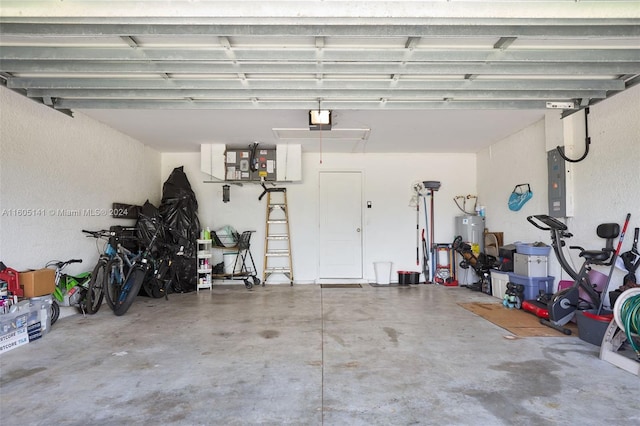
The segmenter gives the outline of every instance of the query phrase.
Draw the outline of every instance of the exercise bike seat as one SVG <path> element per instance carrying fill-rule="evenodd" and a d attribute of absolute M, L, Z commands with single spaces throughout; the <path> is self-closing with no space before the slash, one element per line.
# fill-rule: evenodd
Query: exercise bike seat
<path fill-rule="evenodd" d="M 610 257 L 613 251 L 592 250 L 584 250 L 578 255 L 591 262 L 606 262 Z"/>
<path fill-rule="evenodd" d="M 588 261 L 602 263 L 608 262 L 615 252 L 613 245 L 613 240 L 619 236 L 620 232 L 620 226 L 616 223 L 602 223 L 597 228 L 597 235 L 601 238 L 606 239 L 606 247 L 600 250 L 582 250 L 579 256 L 584 258 Z"/>

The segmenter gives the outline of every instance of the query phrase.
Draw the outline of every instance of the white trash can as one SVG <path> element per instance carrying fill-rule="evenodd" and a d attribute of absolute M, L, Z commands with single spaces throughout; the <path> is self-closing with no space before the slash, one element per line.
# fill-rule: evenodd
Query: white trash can
<path fill-rule="evenodd" d="M 392 262 L 387 262 L 381 261 L 383 262 L 374 262 L 374 267 L 376 279 L 376 284 L 390 284 L 391 272 L 391 268 Z"/>
<path fill-rule="evenodd" d="M 235 274 L 240 272 L 241 263 L 241 259 L 238 259 L 238 252 L 223 252 L 224 272 L 226 274 Z M 236 262 L 237 259 L 237 264 Z M 235 271 L 234 269 L 235 266 Z"/>

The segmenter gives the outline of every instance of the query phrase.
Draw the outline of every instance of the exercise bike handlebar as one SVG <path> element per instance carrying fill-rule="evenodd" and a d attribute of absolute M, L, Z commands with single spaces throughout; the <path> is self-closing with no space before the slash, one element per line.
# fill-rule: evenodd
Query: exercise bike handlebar
<path fill-rule="evenodd" d="M 527 220 L 538 229 L 547 231 L 554 230 L 565 231 L 568 229 L 566 225 L 558 220 L 550 216 L 546 215 L 534 215 L 529 217 L 528 215 Z M 544 223 L 548 227 L 543 227 L 539 222 Z"/>

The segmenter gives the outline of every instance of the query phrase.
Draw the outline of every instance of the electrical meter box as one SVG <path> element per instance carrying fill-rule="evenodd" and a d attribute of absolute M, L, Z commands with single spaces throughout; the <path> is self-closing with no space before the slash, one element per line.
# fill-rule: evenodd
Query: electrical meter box
<path fill-rule="evenodd" d="M 257 149 L 253 150 L 248 148 L 246 149 L 227 149 L 225 155 L 225 181 L 276 181 L 276 149 Z"/>

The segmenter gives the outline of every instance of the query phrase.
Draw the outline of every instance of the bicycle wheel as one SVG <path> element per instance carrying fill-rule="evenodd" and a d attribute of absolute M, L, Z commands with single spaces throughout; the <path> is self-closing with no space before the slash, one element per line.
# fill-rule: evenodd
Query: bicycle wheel
<path fill-rule="evenodd" d="M 115 315 L 120 316 L 125 314 L 132 304 L 138 294 L 147 274 L 147 268 L 142 265 L 135 265 L 128 273 L 121 290 L 118 298 L 115 304 L 114 311 Z"/>
<path fill-rule="evenodd" d="M 108 261 L 105 268 L 105 283 L 104 292 L 105 299 L 110 308 L 113 310 L 118 299 L 124 278 L 121 268 L 123 260 L 119 257 L 115 257 Z"/>
<path fill-rule="evenodd" d="M 106 272 L 107 262 L 105 258 L 100 258 L 92 272 L 86 296 L 85 304 L 86 312 L 89 314 L 93 314 L 97 313 L 101 306 L 104 296 L 104 290 L 106 279 Z"/>

